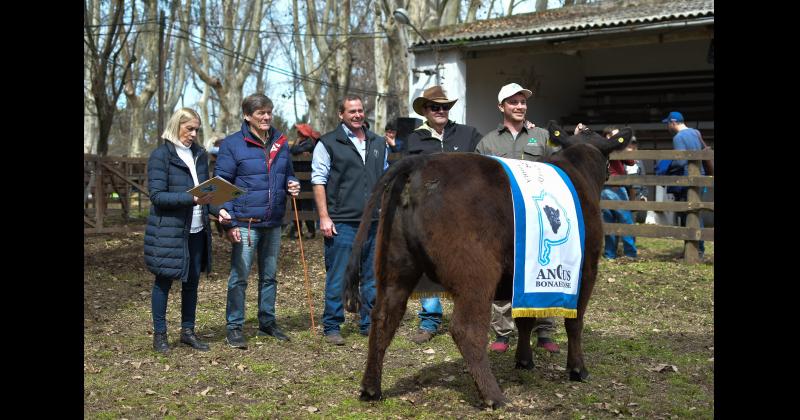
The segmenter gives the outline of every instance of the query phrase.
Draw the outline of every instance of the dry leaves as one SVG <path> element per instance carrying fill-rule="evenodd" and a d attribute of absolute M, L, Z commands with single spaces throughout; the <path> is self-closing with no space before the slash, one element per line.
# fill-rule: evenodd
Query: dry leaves
<path fill-rule="evenodd" d="M 647 368 L 648 371 L 659 372 L 667 372 L 671 371 L 674 372 L 678 372 L 678 368 L 674 365 L 664 364 L 658 364 L 653 367 Z"/>

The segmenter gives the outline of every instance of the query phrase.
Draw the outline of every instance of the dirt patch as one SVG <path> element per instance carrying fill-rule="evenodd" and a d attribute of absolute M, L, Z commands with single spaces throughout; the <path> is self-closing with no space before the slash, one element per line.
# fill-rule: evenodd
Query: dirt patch
<path fill-rule="evenodd" d="M 564 350 L 553 356 L 537 348 L 533 372 L 513 370 L 515 341 L 507 354 L 490 354 L 492 369 L 511 404 L 494 412 L 484 409 L 461 356 L 447 330 L 452 304 L 444 299 L 444 332 L 422 347 L 407 340 L 416 330 L 419 301 L 410 300 L 406 316 L 387 354 L 383 380 L 384 400 L 374 403 L 359 402 L 358 390 L 366 358 L 367 339 L 359 335 L 352 313 L 341 331 L 348 344 L 334 348 L 322 342 L 320 325 L 325 277 L 321 238 L 304 241 L 316 330 L 312 331 L 298 241 L 283 239 L 278 278 L 277 317 L 292 341 L 284 344 L 270 338 L 257 338 L 255 270 L 251 273 L 247 295 L 245 334 L 250 346 L 244 351 L 225 346 L 225 303 L 231 245 L 217 236 L 213 239 L 214 272 L 201 278 L 196 332 L 212 346 L 209 352 L 199 353 L 177 343 L 180 314 L 180 286 L 176 283 L 171 291 L 167 317 L 171 352 L 164 356 L 153 353 L 150 302 L 152 276 L 143 265 L 143 233 L 86 236 L 84 267 L 84 415 L 89 418 L 189 417 L 194 418 L 289 418 L 317 416 L 359 418 L 606 418 L 624 416 L 652 418 L 713 418 L 714 367 L 713 328 L 713 243 L 707 243 L 706 262 L 688 267 L 680 262 L 681 241 L 638 238 L 641 260 L 604 261 L 586 319 L 584 342 L 590 378 L 581 384 L 566 380 L 566 336 L 561 325 L 555 337 Z"/>

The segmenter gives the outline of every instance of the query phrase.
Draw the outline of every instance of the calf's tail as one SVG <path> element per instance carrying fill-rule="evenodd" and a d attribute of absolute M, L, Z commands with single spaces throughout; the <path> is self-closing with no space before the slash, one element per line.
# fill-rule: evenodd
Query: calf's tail
<path fill-rule="evenodd" d="M 386 232 L 391 229 L 393 216 L 402 190 L 410 174 L 427 160 L 428 156 L 407 156 L 394 163 L 390 167 L 378 181 L 374 187 L 370 197 L 364 208 L 361 221 L 352 246 L 352 251 L 345 274 L 345 283 L 343 299 L 345 310 L 349 312 L 356 312 L 362 303 L 359 291 L 361 276 L 361 263 L 363 250 L 372 222 L 372 214 L 376 205 L 383 201 L 384 194 L 388 194 L 388 199 L 384 201 L 384 208 L 380 209 L 379 220 L 379 231 Z M 376 236 L 375 241 L 376 247 L 381 239 Z"/>

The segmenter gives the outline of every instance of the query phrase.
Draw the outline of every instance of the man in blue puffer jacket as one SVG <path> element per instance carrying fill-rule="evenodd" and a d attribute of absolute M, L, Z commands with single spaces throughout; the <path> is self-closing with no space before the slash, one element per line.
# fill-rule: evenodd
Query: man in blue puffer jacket
<path fill-rule="evenodd" d="M 226 225 L 226 235 L 232 243 L 231 270 L 228 282 L 226 311 L 227 329 L 227 342 L 232 347 L 246 349 L 247 343 L 242 331 L 245 317 L 245 292 L 249 273 L 256 253 L 258 257 L 258 309 L 259 335 L 268 335 L 283 341 L 290 340 L 277 325 L 275 314 L 277 258 L 280 250 L 281 226 L 285 211 L 287 192 L 294 196 L 299 195 L 300 185 L 294 174 L 286 136 L 271 126 L 273 102 L 263 94 L 254 94 L 245 98 L 242 103 L 243 121 L 241 130 L 226 137 L 221 144 L 214 174 L 247 191 L 238 197 L 223 204 L 220 214 L 221 222 Z"/>

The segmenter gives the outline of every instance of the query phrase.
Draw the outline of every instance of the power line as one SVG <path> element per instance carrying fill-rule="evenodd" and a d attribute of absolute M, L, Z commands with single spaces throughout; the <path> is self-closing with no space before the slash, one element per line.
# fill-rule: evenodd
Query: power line
<path fill-rule="evenodd" d="M 189 36 L 183 36 L 178 34 L 172 35 L 177 38 L 184 39 L 197 45 L 204 46 L 224 55 L 229 57 L 241 59 L 244 62 L 255 65 L 272 72 L 298 80 L 306 81 L 327 87 L 331 87 L 344 90 L 344 86 L 308 76 L 300 75 L 294 72 L 273 66 L 235 52 L 225 48 L 225 47 L 203 39 L 199 41 L 191 38 L 199 38 L 198 36 L 179 29 L 179 31 Z M 349 89 L 354 92 L 372 96 L 395 97 L 398 95 L 391 93 L 385 93 L 366 89 L 354 88 Z"/>
<path fill-rule="evenodd" d="M 313 83 L 323 86 L 343 90 L 345 86 L 309 76 L 300 75 L 293 71 L 280 68 L 262 62 L 254 58 L 248 57 L 240 54 L 214 42 L 195 35 L 179 26 L 174 30 L 187 35 L 181 35 L 177 33 L 171 34 L 176 38 L 186 40 L 200 46 L 205 46 L 213 51 L 235 59 L 240 59 L 245 62 L 266 70 L 297 80 Z M 396 97 L 396 94 L 380 92 L 372 90 L 351 87 L 349 90 L 353 92 L 371 96 Z M 131 33 L 153 33 L 153 30 L 139 30 Z M 94 35 L 102 35 L 100 32 Z M 123 67 L 116 63 L 114 63 L 118 66 Z M 257 31 L 260 32 L 268 32 L 266 31 Z"/>
<path fill-rule="evenodd" d="M 229 30 L 244 32 L 250 32 L 262 34 L 277 35 L 292 35 L 320 37 L 347 36 L 347 37 L 371 39 L 383 39 L 388 38 L 383 31 L 367 32 L 339 33 L 331 33 L 323 34 L 307 32 L 297 32 L 293 31 L 289 32 L 268 30 L 227 27 L 207 24 L 206 28 L 210 29 Z M 140 22 L 126 23 L 123 22 L 118 25 L 124 26 L 135 25 L 149 25 L 159 23 L 155 20 L 145 20 Z M 114 24 L 100 24 L 96 25 L 85 25 L 90 28 L 94 28 L 111 26 Z M 172 23 L 191 24 L 191 21 L 185 21 L 177 19 L 171 19 Z M 139 30 L 140 33 L 145 32 L 153 32 L 145 30 Z M 107 35 L 107 33 L 96 33 L 96 35 Z M 288 24 L 284 24 L 279 26 L 288 26 Z"/>

